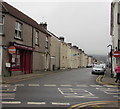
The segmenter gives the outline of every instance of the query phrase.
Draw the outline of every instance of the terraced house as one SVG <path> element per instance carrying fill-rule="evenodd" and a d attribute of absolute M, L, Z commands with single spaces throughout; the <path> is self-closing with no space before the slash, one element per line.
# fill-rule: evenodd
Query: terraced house
<path fill-rule="evenodd" d="M 111 29 L 110 34 L 112 38 L 112 53 L 114 53 L 114 51 L 119 51 L 120 53 L 120 0 L 116 1 L 117 0 L 113 0 L 113 2 L 111 4 L 111 22 L 110 20 L 111 25 Z M 116 64 L 120 64 L 120 57 L 116 58 L 112 56 L 113 62 L 112 60 L 113 64 L 112 62 L 113 66 L 113 71 L 114 69 L 116 65 Z"/>
<path fill-rule="evenodd" d="M 35 21 L 26 15 L 15 8 L 11 6 L 5 2 L 3 2 L 0 4 L 2 8 L 1 15 L 1 28 L 2 28 L 0 33 L 1 37 L 0 42 L 1 57 L 0 61 L 2 62 L 2 71 L 1 71 L 3 76 L 15 75 L 20 74 L 27 74 L 32 72 L 33 71 L 48 70 L 49 68 L 49 64 L 48 66 L 49 60 L 49 46 L 50 36 L 47 31 L 44 27 L 47 24 L 41 25 L 39 24 Z M 15 53 L 11 55 L 8 51 L 8 50 L 10 46 L 14 46 L 16 49 L 16 53 Z"/>
<path fill-rule="evenodd" d="M 47 30 L 47 25 L 46 23 L 42 23 L 38 24 L 37 22 L 7 3 L 3 1 L 0 5 L 1 9 L 0 14 L 0 61 L 0 75 L 5 76 L 17 75 L 22 74 L 26 74 L 43 71 L 63 69 L 70 69 L 75 68 L 86 67 L 88 63 L 88 56 L 80 49 L 76 46 L 72 46 L 72 43 L 67 43 L 64 41 L 64 37 L 58 37 L 54 35 L 54 34 Z"/>

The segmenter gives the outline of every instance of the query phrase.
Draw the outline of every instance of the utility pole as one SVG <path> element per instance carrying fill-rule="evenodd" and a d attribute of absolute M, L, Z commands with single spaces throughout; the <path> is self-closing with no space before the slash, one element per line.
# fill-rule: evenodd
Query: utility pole
<path fill-rule="evenodd" d="M 111 46 L 109 47 L 111 47 L 110 52 L 111 63 L 110 67 L 111 65 L 111 77 L 113 77 L 112 66 L 112 45 L 110 43 L 107 47 Z"/>

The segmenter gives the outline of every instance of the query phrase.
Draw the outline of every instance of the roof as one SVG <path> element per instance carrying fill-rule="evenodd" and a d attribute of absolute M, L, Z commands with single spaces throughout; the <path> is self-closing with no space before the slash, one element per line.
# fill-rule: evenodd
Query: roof
<path fill-rule="evenodd" d="M 41 27 L 36 21 L 32 19 L 28 16 L 23 13 L 17 9 L 5 2 L 2 2 L 2 13 L 7 13 L 20 20 L 30 25 L 31 26 L 32 26 L 37 29 L 47 34 L 48 34 L 48 33 L 46 29 Z"/>

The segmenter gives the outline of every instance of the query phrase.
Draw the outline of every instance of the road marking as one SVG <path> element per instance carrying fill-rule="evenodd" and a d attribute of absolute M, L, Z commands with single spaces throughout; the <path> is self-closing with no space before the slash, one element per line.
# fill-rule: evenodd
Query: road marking
<path fill-rule="evenodd" d="M 63 96 L 66 98 L 98 98 L 100 97 L 96 97 L 92 96 L 94 97 L 86 96 Z"/>
<path fill-rule="evenodd" d="M 52 102 L 52 105 L 70 105 L 70 103 L 64 103 Z"/>
<path fill-rule="evenodd" d="M 3 101 L 0 103 L 5 104 L 21 104 L 21 102 L 19 101 Z"/>
<path fill-rule="evenodd" d="M 31 104 L 42 105 L 47 104 L 44 102 L 27 102 L 27 104 Z"/>
<path fill-rule="evenodd" d="M 103 87 L 100 85 L 89 85 L 92 87 Z"/>
<path fill-rule="evenodd" d="M 96 83 L 97 82 L 101 84 L 107 84 L 105 83 L 104 83 L 100 80 L 105 76 L 101 75 L 97 77 L 99 78 L 96 79 Z"/>
<path fill-rule="evenodd" d="M 23 84 L 18 84 L 14 85 L 19 87 L 20 86 L 26 86 Z"/>
<path fill-rule="evenodd" d="M 95 88 L 102 91 L 108 90 L 111 90 L 111 88 Z"/>
<path fill-rule="evenodd" d="M 12 85 L 9 84 L 2 84 L 2 87 L 8 87 Z"/>
<path fill-rule="evenodd" d="M 72 108 L 78 109 L 84 107 L 90 106 L 98 104 L 105 104 L 116 103 L 120 102 L 120 101 L 93 101 L 91 102 L 86 102 L 74 105 L 69 108 L 70 109 L 74 109 Z"/>
<path fill-rule="evenodd" d="M 69 87 L 73 85 L 59 85 L 65 87 Z"/>
<path fill-rule="evenodd" d="M 49 86 L 53 87 L 57 85 L 53 84 L 44 84 L 44 86 L 46 86 L 51 87 Z"/>
<path fill-rule="evenodd" d="M 76 87 L 89 87 L 85 84 L 79 84 L 81 85 L 76 85 Z"/>
<path fill-rule="evenodd" d="M 106 94 L 120 94 L 120 91 L 118 90 L 108 90 L 104 91 Z"/>
<path fill-rule="evenodd" d="M 102 91 L 104 91 L 104 93 L 109 94 L 120 94 L 120 89 L 113 88 L 115 89 L 109 88 L 95 88 Z"/>
<path fill-rule="evenodd" d="M 33 86 L 37 87 L 41 85 L 37 84 L 28 84 L 28 86 Z"/>
<path fill-rule="evenodd" d="M 109 87 L 117 87 L 119 86 L 109 85 L 104 85 L 102 86 Z"/>
<path fill-rule="evenodd" d="M 60 90 L 62 89 L 58 88 L 59 92 L 63 95 L 65 94 Z"/>
<path fill-rule="evenodd" d="M 79 98 L 99 98 L 95 96 L 93 96 L 95 95 L 90 92 L 84 89 L 80 89 L 70 88 L 58 88 L 58 90 L 64 97 L 68 97 Z"/>

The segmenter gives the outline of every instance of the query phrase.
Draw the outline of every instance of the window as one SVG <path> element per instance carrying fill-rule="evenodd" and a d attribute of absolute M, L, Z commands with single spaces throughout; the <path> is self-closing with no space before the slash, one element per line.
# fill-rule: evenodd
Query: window
<path fill-rule="evenodd" d="M 40 32 L 36 31 L 35 36 L 35 44 L 38 45 L 39 45 L 39 33 Z"/>
<path fill-rule="evenodd" d="M 0 35 L 3 34 L 4 34 L 4 17 L 2 17 L 4 16 L 0 17 Z"/>
<path fill-rule="evenodd" d="M 117 21 L 119 25 L 120 23 L 120 14 L 118 12 L 118 14 Z"/>
<path fill-rule="evenodd" d="M 21 69 L 21 61 L 20 50 L 18 50 L 15 52 L 17 53 L 12 55 L 12 61 L 11 59 L 12 65 L 12 70 L 15 71 L 20 71 Z"/>
<path fill-rule="evenodd" d="M 18 22 L 16 22 L 15 27 L 15 38 L 20 39 L 22 39 L 22 24 Z"/>
<path fill-rule="evenodd" d="M 48 36 L 46 36 L 46 48 L 48 48 Z"/>
<path fill-rule="evenodd" d="M 118 40 L 118 51 L 120 51 L 120 40 Z"/>

